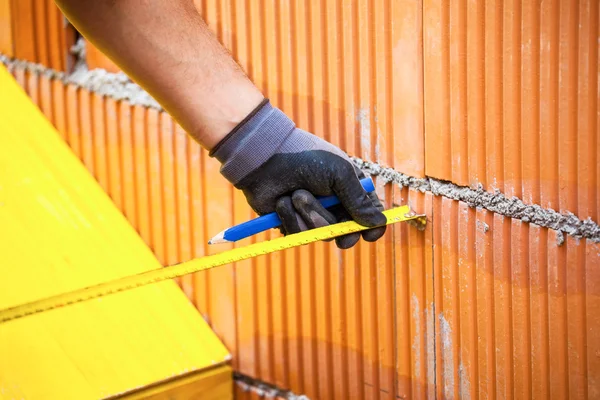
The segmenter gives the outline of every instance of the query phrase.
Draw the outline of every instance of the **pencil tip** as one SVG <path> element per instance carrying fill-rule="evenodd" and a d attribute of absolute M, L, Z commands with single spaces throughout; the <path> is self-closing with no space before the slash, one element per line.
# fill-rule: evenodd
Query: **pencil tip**
<path fill-rule="evenodd" d="M 210 239 L 208 243 L 211 245 L 215 244 L 226 243 L 230 242 L 230 241 L 224 238 L 225 231 L 223 231 L 221 232 Z"/>

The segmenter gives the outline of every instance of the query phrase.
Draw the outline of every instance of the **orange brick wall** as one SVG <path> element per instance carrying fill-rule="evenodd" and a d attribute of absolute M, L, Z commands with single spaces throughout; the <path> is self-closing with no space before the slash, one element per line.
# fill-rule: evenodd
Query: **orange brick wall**
<path fill-rule="evenodd" d="M 75 31 L 67 22 L 53 0 L 0 0 L 0 50 L 3 54 L 21 59 L 38 63 L 60 71 L 70 71 L 74 63 L 74 59 L 69 51 L 75 40 Z"/>
<path fill-rule="evenodd" d="M 489 190 L 498 189 L 511 196 L 563 212 L 568 210 L 583 218 L 591 217 L 597 221 L 600 204 L 600 166 L 598 142 L 599 4 L 598 0 L 564 1 L 454 1 L 424 0 L 424 61 L 426 174 L 463 185 L 482 185 Z"/>
<path fill-rule="evenodd" d="M 320 243 L 181 278 L 180 285 L 232 351 L 237 371 L 317 399 L 416 398 L 546 398 L 550 396 L 593 399 L 600 395 L 600 244 L 567 236 L 561 246 L 557 232 L 482 210 L 472 209 L 462 202 L 378 183 L 378 191 L 387 205 L 408 203 L 428 216 L 428 228 L 421 233 L 409 225 L 395 225 L 381 241 L 341 253 L 331 244 Z M 351 153 L 417 177 L 427 175 L 519 196 L 525 200 L 598 220 L 598 40 L 599 9 L 596 2 L 381 1 L 264 1 L 262 8 L 252 1 L 197 1 L 201 14 L 265 93 L 299 123 Z M 165 265 L 230 248 L 206 246 L 206 239 L 227 226 L 250 219 L 252 214 L 244 199 L 218 173 L 218 164 L 163 113 L 119 102 L 21 70 L 12 71 Z M 251 240 L 263 240 L 277 233 L 269 232 Z M 239 398 L 259 398 L 240 391 Z"/>
<path fill-rule="evenodd" d="M 463 203 L 436 197 L 433 202 L 434 248 L 433 282 L 436 313 L 436 378 L 438 398 L 462 398 L 467 393 L 483 397 L 516 398 L 596 398 L 600 393 L 600 364 L 598 360 L 600 321 L 597 316 L 600 305 L 598 293 L 600 256 L 598 244 L 568 237 L 562 246 L 558 246 L 556 232 L 480 210 L 470 209 Z"/>

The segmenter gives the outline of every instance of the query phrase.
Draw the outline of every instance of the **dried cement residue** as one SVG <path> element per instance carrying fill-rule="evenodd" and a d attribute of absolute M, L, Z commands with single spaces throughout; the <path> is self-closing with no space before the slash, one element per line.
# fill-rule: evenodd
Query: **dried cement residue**
<path fill-rule="evenodd" d="M 263 381 L 258 380 L 242 374 L 234 373 L 234 378 L 235 384 L 245 392 L 254 392 L 260 397 L 270 399 L 280 398 L 288 400 L 311 400 L 305 395 L 297 395 L 290 391 L 284 390 Z"/>
<path fill-rule="evenodd" d="M 376 176 L 385 183 L 393 183 L 398 185 L 401 187 L 409 187 L 424 193 L 424 192 L 431 191 L 431 186 L 428 178 L 418 178 L 407 175 L 389 168 L 383 167 L 375 163 L 365 161 L 357 157 L 351 157 L 354 163 L 367 174 L 372 176 Z"/>
<path fill-rule="evenodd" d="M 414 357 L 413 363 L 414 367 L 414 374 L 417 379 L 423 379 L 428 385 L 435 386 L 435 340 L 434 317 L 434 304 L 432 302 L 421 311 L 421 306 L 418 297 L 413 293 L 411 297 L 411 304 L 412 316 L 415 327 L 415 332 L 413 337 L 412 346 Z M 421 349 L 423 345 L 422 341 L 421 322 L 421 317 L 425 317 L 425 332 L 424 336 L 425 342 L 425 360 L 421 360 Z M 425 377 L 421 377 L 421 372 L 422 362 L 425 362 Z"/>
<path fill-rule="evenodd" d="M 508 198 L 502 193 L 498 191 L 492 193 L 486 191 L 482 188 L 474 189 L 433 178 L 415 178 L 385 167 L 353 157 L 354 163 L 366 173 L 383 179 L 385 183 L 391 182 L 402 187 L 408 187 L 423 192 L 430 192 L 435 195 L 461 201 L 472 207 L 479 207 L 510 218 L 514 218 L 564 233 L 579 238 L 589 239 L 595 242 L 600 242 L 600 226 L 590 218 L 582 220 L 570 212 L 562 213 L 536 205 L 526 204 L 520 199 L 516 197 Z"/>
<path fill-rule="evenodd" d="M 86 65 L 82 62 L 77 63 L 73 73 L 68 74 L 48 68 L 40 64 L 26 61 L 12 59 L 4 55 L 0 54 L 0 62 L 7 66 L 8 70 L 15 69 L 25 70 L 33 74 L 40 74 L 52 79 L 56 79 L 60 80 L 66 84 L 72 84 L 78 87 L 83 88 L 100 95 L 109 97 L 117 100 L 125 100 L 132 104 L 162 110 L 162 106 L 138 85 L 134 83 L 123 73 L 110 73 L 102 69 L 88 70 Z M 73 51 L 80 53 L 86 50 L 75 47 Z"/>
<path fill-rule="evenodd" d="M 369 109 L 365 108 L 359 108 L 357 111 L 356 118 L 359 128 L 359 133 L 361 144 L 361 148 L 371 150 L 371 131 L 370 116 Z"/>
<path fill-rule="evenodd" d="M 488 224 L 487 223 L 483 221 L 477 220 L 476 223 L 477 229 L 484 233 L 486 233 L 488 232 L 490 228 Z"/>
<path fill-rule="evenodd" d="M 435 328 L 434 330 L 435 316 L 434 305 L 432 301 L 429 306 L 425 308 L 426 330 L 426 343 L 427 371 L 426 370 L 427 378 L 427 384 L 431 386 L 435 386 Z"/>
<path fill-rule="evenodd" d="M 3 54 L 0 53 L 0 63 L 4 64 L 8 69 L 10 71 L 16 69 L 24 70 L 33 74 L 43 75 L 49 78 L 54 79 L 64 80 L 66 76 L 65 73 L 48 68 L 42 65 L 27 61 L 12 59 Z"/>
<path fill-rule="evenodd" d="M 438 317 L 440 324 L 440 333 L 442 349 L 443 363 L 442 373 L 444 380 L 443 384 L 445 399 L 454 399 L 454 364 L 452 346 L 452 331 L 448 322 L 441 312 Z"/>
<path fill-rule="evenodd" d="M 110 73 L 102 69 L 86 70 L 88 69 L 78 68 L 64 82 L 69 83 L 88 90 L 103 96 L 107 96 L 116 100 L 125 100 L 134 105 L 139 105 L 160 110 L 163 108 L 145 91 L 141 87 L 134 83 L 123 73 Z"/>
<path fill-rule="evenodd" d="M 413 354 L 415 355 L 414 364 L 414 374 L 417 379 L 421 379 L 421 355 L 420 350 L 422 346 L 421 339 L 421 313 L 419 301 L 416 295 L 413 293 L 411 300 L 411 308 L 413 316 L 413 320 L 415 325 L 415 334 L 413 338 L 412 346 Z"/>
<path fill-rule="evenodd" d="M 563 245 L 565 241 L 565 237 L 563 232 L 559 231 L 556 235 L 556 240 L 557 246 L 561 246 Z"/>
<path fill-rule="evenodd" d="M 471 395 L 470 380 L 468 374 L 468 372 L 464 366 L 462 362 L 459 365 L 459 370 L 458 372 L 460 385 L 459 388 L 459 396 L 461 400 L 471 400 Z"/>

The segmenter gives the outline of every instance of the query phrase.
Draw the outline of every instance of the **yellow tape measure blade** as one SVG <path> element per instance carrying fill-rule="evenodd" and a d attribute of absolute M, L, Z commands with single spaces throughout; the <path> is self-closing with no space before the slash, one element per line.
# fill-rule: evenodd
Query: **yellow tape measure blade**
<path fill-rule="evenodd" d="M 5 322 L 97 298 L 112 294 L 179 277 L 189 274 L 263 255 L 351 233 L 369 229 L 352 221 L 348 221 L 287 236 L 238 248 L 175 265 L 148 271 L 142 273 L 121 278 L 24 304 L 0 310 L 0 323 Z M 405 221 L 414 221 L 420 224 L 425 224 L 425 216 L 414 214 L 408 205 L 384 211 L 388 224 Z"/>

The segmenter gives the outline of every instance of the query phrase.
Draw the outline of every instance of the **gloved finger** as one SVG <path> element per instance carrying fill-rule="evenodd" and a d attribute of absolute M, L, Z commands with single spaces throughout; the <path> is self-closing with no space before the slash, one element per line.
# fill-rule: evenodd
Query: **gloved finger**
<path fill-rule="evenodd" d="M 337 219 L 328 211 L 320 203 L 311 193 L 303 189 L 295 191 L 292 195 L 292 202 L 296 210 L 300 215 L 310 230 L 311 229 L 316 228 L 332 224 L 337 223 Z M 333 238 L 323 240 L 328 243 L 333 240 Z"/>
<path fill-rule="evenodd" d="M 333 214 L 326 210 L 316 198 L 311 193 L 303 189 L 295 191 L 292 195 L 292 202 L 295 209 L 300 215 L 306 224 L 310 229 L 321 227 L 336 223 L 337 221 Z"/>
<path fill-rule="evenodd" d="M 369 242 L 373 242 L 377 240 L 384 235 L 386 230 L 386 226 L 381 226 L 383 227 L 379 227 L 363 231 L 362 232 L 362 236 L 364 240 Z M 368 196 L 378 210 L 383 211 L 384 207 L 377 195 L 375 191 L 368 193 Z M 359 179 L 364 179 L 365 175 L 363 171 L 354 164 L 355 171 Z"/>
<path fill-rule="evenodd" d="M 373 202 L 362 186 L 352 164 L 347 163 L 337 167 L 332 188 L 344 207 L 355 221 L 364 226 L 375 226 L 385 224 L 386 218 Z"/>
<path fill-rule="evenodd" d="M 297 233 L 308 229 L 304 221 L 294 208 L 291 197 L 289 196 L 281 196 L 277 201 L 275 206 L 275 210 L 279 217 L 282 222 L 283 234 L 290 234 Z"/>
<path fill-rule="evenodd" d="M 365 241 L 372 242 L 376 241 L 384 235 L 386 231 L 387 226 L 384 225 L 380 227 L 374 228 L 368 230 L 362 231 L 362 236 Z M 384 207 L 377 195 L 376 192 L 369 192 L 368 196 L 378 210 L 383 211 Z"/>
<path fill-rule="evenodd" d="M 356 232 L 337 237 L 335 239 L 337 247 L 341 249 L 348 249 L 354 246 L 359 240 L 361 236 L 360 232 Z M 350 216 L 343 206 L 337 205 L 328 209 L 338 222 L 343 222 L 351 220 Z"/>
<path fill-rule="evenodd" d="M 377 240 L 383 236 L 386 230 L 386 225 L 370 229 L 360 232 L 360 234 L 365 240 L 369 242 L 373 242 Z M 344 208 L 338 205 L 330 208 L 329 210 L 334 216 L 338 221 L 345 221 L 350 220 L 350 216 Z M 383 209 L 383 206 L 377 197 L 376 193 L 374 192 L 368 194 L 370 197 L 374 197 L 374 202 L 375 200 L 380 208 Z"/>
<path fill-rule="evenodd" d="M 354 246 L 359 240 L 361 236 L 359 232 L 355 232 L 353 233 L 352 233 L 335 238 L 335 241 L 338 248 L 343 249 L 348 249 Z"/>

